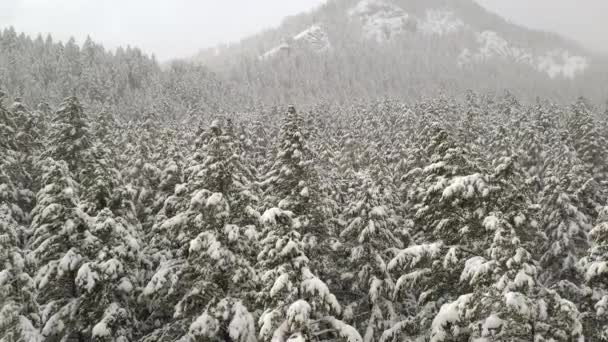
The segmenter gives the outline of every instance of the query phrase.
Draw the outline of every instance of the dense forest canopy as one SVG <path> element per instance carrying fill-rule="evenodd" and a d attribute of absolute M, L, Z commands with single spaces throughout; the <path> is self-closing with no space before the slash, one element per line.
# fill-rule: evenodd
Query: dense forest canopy
<path fill-rule="evenodd" d="M 540 99 L 533 105 L 522 105 L 510 94 L 493 98 L 469 92 L 464 103 L 444 96 L 409 105 L 394 101 L 344 106 L 321 105 L 308 112 L 271 108 L 249 112 L 195 117 L 189 123 L 150 116 L 133 121 L 118 120 L 110 112 L 88 113 L 74 96 L 57 107 L 32 109 L 20 102 L 0 105 L 0 242 L 2 246 L 0 338 L 4 341 L 415 341 L 597 341 L 608 339 L 608 210 L 606 204 L 608 173 L 608 111 L 593 107 L 584 99 L 563 107 Z"/>
<path fill-rule="evenodd" d="M 318 341 L 371 342 L 559 342 L 608 341 L 608 107 L 603 106 L 606 73 L 588 72 L 592 78 L 551 80 L 547 75 L 517 66 L 502 70 L 504 62 L 482 66 L 473 73 L 448 67 L 460 42 L 430 38 L 402 37 L 382 47 L 372 42 L 334 39 L 339 35 L 360 34 L 345 20 L 326 28 L 334 50 L 326 55 L 297 51 L 271 61 L 259 57 L 280 38 L 280 31 L 270 30 L 219 52 L 197 57 L 209 66 L 181 60 L 162 65 L 135 47 L 109 51 L 89 38 L 80 46 L 73 40 L 58 43 L 49 36 L 32 38 L 7 27 L 0 34 L 0 342 L 170 341 L 293 342 Z M 352 0 L 335 0 L 315 12 L 287 19 L 282 27 L 295 34 L 304 26 L 345 12 Z M 449 4 L 472 24 L 497 23 L 466 0 L 432 0 L 428 4 Z M 423 18 L 425 7 L 415 0 L 394 0 Z M 562 41 L 553 35 L 537 33 L 529 38 L 550 44 Z M 523 34 L 503 21 L 497 21 L 513 40 Z M 306 33 L 323 40 L 319 26 Z M 418 47 L 404 55 L 402 42 Z M 497 91 L 503 83 L 514 89 Z"/>

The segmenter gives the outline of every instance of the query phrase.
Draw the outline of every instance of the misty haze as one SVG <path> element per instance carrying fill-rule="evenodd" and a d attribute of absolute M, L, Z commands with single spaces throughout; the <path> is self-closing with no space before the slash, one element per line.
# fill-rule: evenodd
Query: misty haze
<path fill-rule="evenodd" d="M 186 0 L 164 1 L 0 0 L 0 342 L 214 342 L 608 342 L 608 21 L 606 0 Z"/>

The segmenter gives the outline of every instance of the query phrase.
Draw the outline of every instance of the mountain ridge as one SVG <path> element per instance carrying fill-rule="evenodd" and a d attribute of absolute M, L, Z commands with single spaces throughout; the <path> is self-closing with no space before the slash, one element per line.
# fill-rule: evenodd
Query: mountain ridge
<path fill-rule="evenodd" d="M 247 89 L 262 87 L 254 91 L 266 99 L 309 101 L 337 86 L 324 80 L 307 80 L 305 85 L 298 85 L 295 78 L 288 79 L 284 74 L 312 76 L 310 71 L 320 78 L 334 78 L 344 90 L 344 94 L 336 94 L 339 99 L 382 96 L 415 97 L 430 95 L 425 91 L 413 91 L 404 84 L 404 78 L 417 81 L 428 81 L 424 88 L 464 90 L 497 91 L 503 88 L 520 89 L 523 95 L 536 87 L 544 89 L 543 96 L 573 99 L 588 90 L 584 83 L 598 84 L 605 78 L 604 63 L 596 54 L 589 51 L 580 44 L 555 33 L 535 30 L 514 24 L 483 7 L 474 0 L 331 0 L 313 10 L 286 18 L 280 26 L 245 38 L 234 44 L 204 50 L 192 59 L 236 83 L 247 83 Z M 309 49 L 297 39 L 298 35 L 313 28 L 325 41 L 322 49 Z M 364 71 L 371 75 L 364 79 L 345 74 L 349 68 L 355 72 Z M 477 85 L 467 81 L 457 81 L 458 77 L 478 79 Z M 592 95 L 601 99 L 606 93 L 603 88 Z M 260 73 L 283 73 L 269 78 Z M 324 69 L 329 75 L 320 74 L 316 69 Z M 319 87 L 321 91 L 312 91 L 311 86 Z M 327 64 L 335 64 L 334 71 Z M 277 90 L 279 95 L 270 93 Z"/>

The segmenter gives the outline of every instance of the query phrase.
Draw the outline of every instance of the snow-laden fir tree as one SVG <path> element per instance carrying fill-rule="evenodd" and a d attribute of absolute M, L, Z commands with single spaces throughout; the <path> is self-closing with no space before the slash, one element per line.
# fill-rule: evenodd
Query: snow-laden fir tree
<path fill-rule="evenodd" d="M 35 171 L 33 165 L 37 157 L 38 149 L 37 145 L 40 141 L 39 136 L 33 137 L 29 137 L 29 129 L 24 121 L 28 121 L 30 117 L 30 113 L 22 113 L 16 114 L 12 111 L 5 108 L 0 97 L 0 154 L 2 157 L 1 163 L 4 175 L 8 182 L 12 183 L 15 191 L 15 197 L 11 204 L 13 213 L 16 220 L 20 223 L 27 225 L 29 217 L 29 212 L 32 208 L 35 195 L 32 191 L 35 187 L 35 180 L 34 182 Z"/>
<path fill-rule="evenodd" d="M 106 110 L 102 110 L 93 118 L 91 128 L 91 132 L 94 139 L 113 152 L 117 152 L 116 147 L 118 142 L 118 138 L 119 126 L 117 121 L 110 111 Z"/>
<path fill-rule="evenodd" d="M 250 129 L 250 133 L 251 147 L 248 154 L 249 163 L 259 176 L 262 174 L 268 169 L 271 159 L 269 158 L 270 152 L 270 141 L 271 139 L 268 135 L 268 129 L 263 121 L 257 120 L 252 123 L 252 127 Z"/>
<path fill-rule="evenodd" d="M 223 134 L 219 124 L 212 124 L 211 133 L 203 147 L 205 158 L 198 164 L 196 158 L 185 172 L 187 183 L 176 186 L 175 194 L 165 201 L 158 224 L 154 226 L 150 251 L 153 262 L 159 265 L 141 298 L 149 305 L 150 314 L 148 320 L 157 327 L 145 338 L 149 341 L 182 336 L 186 339 L 208 338 L 219 340 L 230 337 L 241 342 L 249 339 L 255 329 L 252 324 L 251 332 L 238 337 L 236 330 L 227 333 L 231 321 L 241 319 L 248 321 L 246 303 L 252 296 L 248 293 L 255 285 L 255 273 L 249 263 L 254 250 L 257 232 L 254 224 L 259 216 L 253 207 L 258 198 L 250 190 L 250 176 L 241 163 L 240 156 L 234 152 L 231 136 Z M 223 317 L 227 314 L 231 319 L 223 318 L 215 331 L 211 326 L 203 327 L 205 320 Z"/>
<path fill-rule="evenodd" d="M 82 189 L 80 198 L 83 209 L 88 214 L 94 216 L 99 212 L 105 208 L 111 208 L 115 205 L 114 202 L 120 202 L 119 193 L 118 188 L 122 186 L 122 178 L 119 171 L 113 167 L 110 156 L 111 151 L 98 143 L 88 149 L 87 153 L 82 155 L 82 167 L 79 171 L 78 179 Z"/>
<path fill-rule="evenodd" d="M 522 110 L 522 106 L 514 94 L 508 90 L 506 90 L 503 95 L 500 99 L 497 105 L 497 111 L 499 116 L 506 122 L 513 122 L 514 119 L 518 119 L 520 114 Z"/>
<path fill-rule="evenodd" d="M 418 180 L 411 181 L 412 186 L 418 186 L 413 191 L 413 211 L 414 225 L 411 232 L 413 241 L 409 247 L 399 251 L 387 266 L 397 279 L 394 292 L 394 298 L 406 303 L 406 315 L 383 335 L 382 341 L 391 341 L 402 335 L 412 339 L 421 338 L 428 334 L 431 323 L 441 305 L 450 302 L 462 293 L 462 287 L 456 286 L 459 275 L 467 258 L 481 255 L 489 239 L 482 224 L 483 219 L 489 210 L 497 187 L 490 184 L 490 176 L 482 173 L 480 169 L 468 159 L 467 151 L 454 143 L 447 132 L 439 126 L 435 126 L 433 136 L 427 149 L 428 153 L 431 157 L 431 164 L 413 173 Z"/>
<path fill-rule="evenodd" d="M 261 275 L 262 289 L 258 295 L 258 305 L 264 310 L 259 319 L 259 340 L 264 341 L 306 341 L 320 339 L 330 339 L 339 341 L 358 342 L 363 340 L 358 332 L 351 326 L 338 319 L 342 313 L 342 308 L 326 284 L 311 271 L 309 258 L 305 255 L 302 235 L 294 224 L 294 213 L 277 208 L 270 208 L 260 217 L 264 229 L 258 261 L 257 270 Z"/>
<path fill-rule="evenodd" d="M 535 106 L 531 108 L 523 115 L 519 119 L 517 125 L 521 126 L 515 132 L 515 140 L 520 161 L 526 175 L 526 182 L 534 187 L 536 192 L 540 193 L 544 188 L 545 179 L 547 176 L 548 169 L 551 165 L 552 159 L 549 158 L 551 150 L 551 140 L 555 140 L 555 137 L 559 136 L 557 124 L 558 120 L 554 113 L 551 113 L 551 109 L 549 104 L 544 104 L 539 101 Z"/>
<path fill-rule="evenodd" d="M 19 224 L 16 218 L 22 218 L 21 209 L 16 206 L 17 192 L 10 179 L 3 169 L 3 163 L 0 161 L 0 304 L 0 341 L 6 342 L 13 341 L 23 342 L 30 341 L 42 341 L 42 337 L 39 333 L 39 323 L 38 307 L 35 299 L 37 290 L 34 282 L 29 273 L 32 268 L 31 261 L 27 257 L 27 252 L 23 247 L 23 238 L 25 234 L 25 227 Z"/>
<path fill-rule="evenodd" d="M 303 240 L 306 244 L 306 251 L 311 252 L 319 257 L 313 260 L 313 264 L 324 264 L 323 256 L 327 256 L 327 249 L 324 243 L 328 241 L 330 232 L 326 224 L 326 206 L 323 194 L 320 190 L 319 177 L 315 165 L 315 154 L 309 147 L 305 136 L 302 117 L 292 105 L 288 111 L 281 128 L 280 145 L 275 161 L 264 183 L 268 185 L 266 202 L 268 203 L 266 207 L 273 206 L 292 212 L 297 226 Z"/>
<path fill-rule="evenodd" d="M 142 225 L 144 232 L 148 233 L 154 223 L 154 219 L 156 214 L 162 205 L 163 198 L 158 192 L 162 171 L 159 167 L 161 163 L 161 155 L 160 151 L 156 151 L 159 147 L 158 137 L 153 131 L 158 128 L 147 115 L 142 122 L 138 122 L 129 126 L 126 133 L 129 140 L 125 147 L 120 159 L 122 160 L 121 170 L 125 183 L 127 183 L 132 200 L 135 206 L 137 218 Z"/>
<path fill-rule="evenodd" d="M 581 299 L 581 306 L 585 309 L 584 316 L 584 324 L 585 336 L 592 341 L 608 341 L 608 231 L 608 208 L 604 208 L 601 213 L 597 224 L 589 233 L 589 238 L 592 245 L 584 257 L 580 260 L 579 265 L 581 271 L 584 277 L 585 283 L 588 288 L 586 297 Z"/>
<path fill-rule="evenodd" d="M 165 194 L 172 195 L 175 190 L 177 185 L 183 183 L 182 166 L 179 160 L 180 158 L 176 156 L 168 161 L 162 171 L 160 177 L 160 181 L 159 188 L 161 192 Z"/>
<path fill-rule="evenodd" d="M 525 194 L 522 197 L 522 175 L 518 174 L 518 164 L 511 158 L 498 159 L 495 170 L 490 179 L 491 184 L 501 189 L 497 192 L 492 208 L 498 210 L 488 214 L 483 220 L 483 226 L 489 236 L 494 236 L 491 245 L 482 255 L 468 257 L 459 279 L 462 289 L 470 291 L 450 303 L 444 304 L 433 320 L 431 328 L 431 341 L 459 341 L 463 340 L 488 341 L 570 341 L 575 340 L 582 341 L 583 335 L 579 313 L 575 304 L 564 299 L 556 292 L 545 287 L 539 279 L 539 269 L 529 249 L 535 247 L 537 239 L 534 232 L 537 228 L 534 210 Z"/>
<path fill-rule="evenodd" d="M 37 195 L 37 205 L 33 211 L 31 246 L 32 256 L 39 267 L 35 277 L 38 293 L 37 299 L 41 306 L 42 333 L 46 341 L 89 340 L 93 338 L 102 341 L 129 341 L 135 337 L 135 318 L 133 312 L 134 289 L 138 282 L 138 269 L 141 245 L 137 231 L 124 220 L 115 217 L 109 209 L 101 210 L 96 218 L 91 218 L 79 208 L 78 190 L 80 186 L 72 179 L 66 162 L 47 159 L 43 165 L 43 188 Z"/>
<path fill-rule="evenodd" d="M 470 90 L 468 90 L 465 97 L 465 108 L 463 108 L 464 116 L 460 121 L 461 125 L 458 129 L 460 140 L 465 144 L 471 147 L 476 146 L 483 146 L 484 142 L 483 139 L 487 136 L 483 134 L 484 125 L 482 125 L 484 113 L 482 107 L 480 98 L 478 94 Z"/>
<path fill-rule="evenodd" d="M 459 280 L 475 288 L 473 292 L 462 295 L 452 302 L 443 305 L 433 320 L 430 337 L 431 342 L 472 340 L 477 341 L 536 341 L 540 342 L 557 341 L 584 341 L 581 321 L 575 304 L 562 298 L 554 291 L 546 288 L 538 281 L 538 271 L 531 254 L 517 235 L 517 230 L 530 228 L 522 226 L 526 220 L 518 221 L 519 227 L 512 226 L 500 213 L 492 213 L 483 220 L 487 230 L 494 233 L 494 240 L 486 257 L 480 256 L 468 259 Z"/>
<path fill-rule="evenodd" d="M 548 171 L 548 176 L 540 199 L 541 211 L 541 228 L 546 237 L 546 241 L 542 246 L 540 260 L 542 267 L 541 278 L 543 282 L 549 286 L 559 285 L 564 296 L 569 291 L 568 299 L 579 295 L 581 281 L 576 265 L 579 259 L 588 247 L 587 240 L 587 234 L 591 228 L 591 223 L 590 219 L 583 210 L 583 204 L 576 194 L 577 185 L 582 183 L 580 176 L 584 175 L 584 171 L 580 166 L 576 157 L 572 152 L 565 148 L 556 162 Z"/>
<path fill-rule="evenodd" d="M 200 149 L 196 151 L 189 162 L 189 166 L 184 172 L 185 184 L 176 184 L 172 195 L 167 197 L 156 218 L 156 222 L 149 233 L 151 244 L 151 254 L 162 253 L 184 254 L 177 250 L 185 249 L 187 244 L 199 234 L 198 227 L 188 224 L 199 213 L 193 200 L 201 191 L 222 193 L 230 205 L 231 223 L 246 226 L 257 223 L 259 214 L 255 209 L 258 199 L 251 185 L 251 175 L 243 165 L 239 155 L 234 153 L 232 137 L 223 134 L 218 122 L 214 122 L 210 128 L 210 132 L 206 132 L 205 142 Z M 172 257 L 160 257 L 164 260 Z"/>
<path fill-rule="evenodd" d="M 202 151 L 204 158 L 200 163 L 194 158 L 185 172 L 189 187 L 196 190 L 205 189 L 212 192 L 222 193 L 227 199 L 231 208 L 232 223 L 239 224 L 247 224 L 256 223 L 259 216 L 254 209 L 259 200 L 255 193 L 253 186 L 254 177 L 250 170 L 244 165 L 235 136 L 223 131 L 219 121 L 215 120 L 212 124 Z"/>
<path fill-rule="evenodd" d="M 602 136 L 592 112 L 587 108 L 585 99 L 580 98 L 572 107 L 572 112 L 571 117 L 568 123 L 568 130 L 572 137 L 573 142 L 579 158 L 583 163 L 588 172 L 600 182 L 605 183 L 608 178 L 608 152 L 606 149 L 606 138 Z"/>
<path fill-rule="evenodd" d="M 175 307 L 174 318 L 189 325 L 187 333 L 184 332 L 181 341 L 196 341 L 200 340 L 213 341 L 254 342 L 257 334 L 254 316 L 250 312 L 257 283 L 257 274 L 247 258 L 251 248 L 252 230 L 230 223 L 230 209 L 226 198 L 220 193 L 213 193 L 204 201 L 204 216 L 198 223 L 201 233 L 190 242 L 187 264 L 180 273 L 179 286 L 185 289 L 186 293 Z"/>
<path fill-rule="evenodd" d="M 0 92 L 0 149 L 7 149 L 16 150 L 17 146 L 14 138 L 16 134 L 16 126 L 14 118 L 14 114 L 5 107 L 3 102 L 4 98 L 4 94 Z"/>
<path fill-rule="evenodd" d="M 35 278 L 38 294 L 37 302 L 41 305 L 42 333 L 45 339 L 51 341 L 58 341 L 68 337 L 74 339 L 83 339 L 87 334 L 81 320 L 75 314 L 80 307 L 78 303 L 80 294 L 76 281 L 77 273 L 88 248 L 92 247 L 93 242 L 89 230 L 88 223 L 78 208 L 78 185 L 73 179 L 66 162 L 47 159 L 42 166 L 42 188 L 37 195 L 37 204 L 32 213 L 33 219 L 31 225 L 32 235 L 29 242 L 32 249 L 31 254 L 38 266 Z"/>
<path fill-rule="evenodd" d="M 92 326 L 91 337 L 97 341 L 133 341 L 138 335 L 135 302 L 137 287 L 140 282 L 141 246 L 139 232 L 123 218 L 114 216 L 111 210 L 107 208 L 100 211 L 90 224 L 91 239 L 95 239 L 92 247 L 87 256 L 78 270 L 75 280 L 81 294 L 80 298 L 81 312 L 86 318 L 87 328 Z"/>
<path fill-rule="evenodd" d="M 55 114 L 50 125 L 45 157 L 50 157 L 57 161 L 62 160 L 66 162 L 71 172 L 76 176 L 83 166 L 84 158 L 89 149 L 92 145 L 92 141 L 87 117 L 84 113 L 82 106 L 75 97 L 69 97 L 61 105 L 59 110 Z"/>
<path fill-rule="evenodd" d="M 416 229 L 415 234 L 420 234 L 433 241 L 441 240 L 448 245 L 453 244 L 471 245 L 484 236 L 479 220 L 484 215 L 483 211 L 493 189 L 488 184 L 488 176 L 483 174 L 480 168 L 470 160 L 467 150 L 452 141 L 448 132 L 436 125 L 435 133 L 427 150 L 427 154 L 431 156 L 430 164 L 421 170 L 419 177 L 424 181 L 417 183 L 417 204 L 413 206 Z"/>
<path fill-rule="evenodd" d="M 395 322 L 397 316 L 392 297 L 394 289 L 394 282 L 387 269 L 387 264 L 390 250 L 398 248 L 402 249 L 407 242 L 402 238 L 407 237 L 407 232 L 400 232 L 405 228 L 397 226 L 397 222 L 390 216 L 389 204 L 383 197 L 379 187 L 374 184 L 371 179 L 365 177 L 356 191 L 356 195 L 346 212 L 346 226 L 340 235 L 343 247 L 349 252 L 347 267 L 341 277 L 341 282 L 346 290 L 352 293 L 353 302 L 347 308 L 349 314 L 344 317 L 353 321 L 356 328 L 363 333 L 364 341 L 377 341 L 384 330 L 390 328 Z"/>
<path fill-rule="evenodd" d="M 11 111 L 13 114 L 15 123 L 18 123 L 16 134 L 14 138 L 16 144 L 17 150 L 28 155 L 28 156 L 33 157 L 34 153 L 41 149 L 43 142 L 42 140 L 44 127 L 46 124 L 45 119 L 39 111 L 30 111 L 25 105 L 20 102 L 20 99 L 16 99 L 16 101 L 11 107 Z M 32 160 L 28 162 L 31 164 Z"/>

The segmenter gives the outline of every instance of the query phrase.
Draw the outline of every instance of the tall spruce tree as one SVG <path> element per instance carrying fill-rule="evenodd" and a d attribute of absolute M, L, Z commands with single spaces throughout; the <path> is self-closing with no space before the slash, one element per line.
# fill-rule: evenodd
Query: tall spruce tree
<path fill-rule="evenodd" d="M 92 145 L 91 134 L 90 136 L 88 121 L 84 113 L 82 106 L 75 97 L 69 97 L 63 102 L 53 118 L 50 127 L 45 157 L 50 157 L 57 161 L 65 161 L 69 168 L 70 172 L 77 176 L 80 171 L 83 167 L 85 156 Z"/>
<path fill-rule="evenodd" d="M 3 168 L 3 162 L 0 161 L 0 293 L 0 341 L 42 341 L 43 339 L 38 330 L 40 322 L 39 309 L 35 300 L 37 291 L 34 281 L 29 274 L 33 266 L 27 255 L 27 251 L 24 247 L 24 237 L 27 230 L 16 220 L 22 217 L 20 208 L 16 206 L 17 196 L 17 191 Z"/>
<path fill-rule="evenodd" d="M 584 277 L 585 283 L 588 288 L 587 295 L 582 300 L 581 305 L 584 309 L 585 336 L 592 341 L 608 341 L 608 297 L 608 208 L 604 208 L 601 213 L 597 225 L 590 231 L 589 235 L 591 246 L 584 257 L 580 260 L 579 265 L 581 271 Z"/>
<path fill-rule="evenodd" d="M 328 339 L 352 342 L 362 341 L 361 337 L 355 329 L 338 319 L 342 312 L 342 308 L 325 283 L 311 272 L 309 258 L 305 255 L 302 234 L 297 230 L 293 220 L 294 213 L 277 208 L 270 208 L 262 215 L 261 221 L 265 228 L 258 258 L 258 271 L 261 275 L 262 289 L 258 295 L 258 303 L 264 310 L 259 319 L 260 332 L 258 337 L 263 341 L 282 341 L 291 340 L 302 341 L 320 339 Z"/>
<path fill-rule="evenodd" d="M 345 215 L 347 221 L 346 226 L 340 235 L 343 247 L 350 252 L 347 267 L 340 279 L 347 284 L 346 290 L 352 293 L 353 297 L 357 299 L 349 306 L 355 326 L 360 331 L 364 331 L 364 341 L 376 341 L 384 331 L 393 325 L 396 319 L 396 310 L 391 298 L 394 290 L 394 283 L 390 274 L 387 269 L 387 263 L 390 250 L 404 247 L 403 236 L 407 237 L 407 232 L 402 233 L 396 222 L 389 215 L 389 205 L 383 197 L 379 188 L 369 179 L 364 179 Z"/>
<path fill-rule="evenodd" d="M 283 210 L 290 211 L 295 215 L 293 218 L 305 244 L 305 251 L 320 256 L 312 263 L 320 270 L 326 268 L 320 266 L 327 262 L 322 256 L 328 256 L 326 243 L 331 233 L 326 223 L 327 209 L 324 196 L 320 188 L 320 181 L 315 165 L 316 156 L 307 143 L 304 129 L 302 116 L 296 112 L 295 108 L 290 106 L 281 128 L 279 149 L 274 163 L 264 183 L 268 184 L 266 191 L 267 206 L 275 206 Z"/>
<path fill-rule="evenodd" d="M 73 179 L 66 162 L 47 159 L 43 164 L 42 188 L 37 195 L 37 204 L 32 213 L 33 219 L 31 224 L 32 234 L 29 243 L 32 249 L 32 256 L 39 267 L 35 276 L 36 285 L 39 290 L 37 300 L 42 308 L 42 333 L 46 341 L 58 341 L 68 339 L 85 340 L 89 334 L 80 316 L 75 314 L 82 308 L 80 304 L 80 291 L 76 282 L 77 273 L 93 243 L 86 218 L 78 208 L 78 185 Z"/>
<path fill-rule="evenodd" d="M 211 125 L 211 131 L 200 151 L 204 158 L 194 157 L 185 173 L 187 183 L 176 186 L 175 194 L 165 201 L 158 224 L 154 226 L 151 251 L 153 262 L 159 266 L 143 293 L 143 300 L 149 304 L 149 319 L 157 322 L 145 340 L 170 339 L 182 336 L 186 340 L 204 338 L 218 340 L 250 341 L 255 334 L 254 321 L 246 308 L 252 296 L 249 292 L 254 288 L 256 275 L 249 261 L 255 246 L 257 234 L 255 224 L 259 215 L 253 207 L 257 199 L 250 189 L 250 174 L 243 166 L 239 155 L 235 153 L 231 135 L 223 134 L 218 122 Z M 236 331 L 232 322 L 243 322 L 248 325 L 247 331 Z"/>

